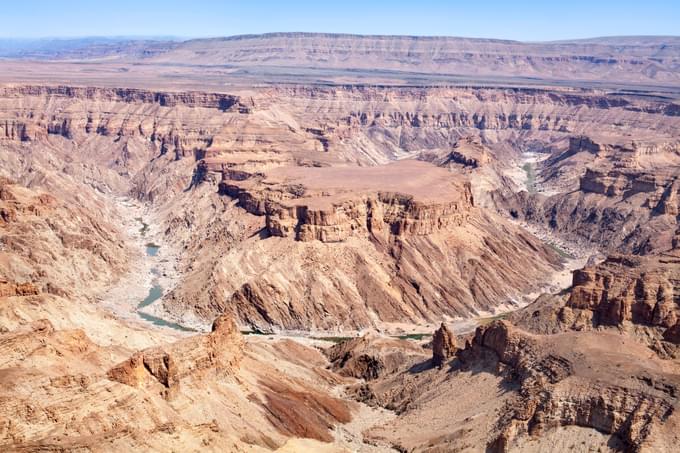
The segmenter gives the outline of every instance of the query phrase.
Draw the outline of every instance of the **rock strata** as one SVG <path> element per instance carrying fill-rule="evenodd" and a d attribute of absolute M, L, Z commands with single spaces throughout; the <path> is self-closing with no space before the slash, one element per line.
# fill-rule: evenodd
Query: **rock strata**
<path fill-rule="evenodd" d="M 625 322 L 667 328 L 676 324 L 680 318 L 680 311 L 676 299 L 680 289 L 680 257 L 677 250 L 669 254 L 644 256 L 613 255 L 600 264 L 575 271 L 573 278 L 573 286 L 567 305 L 568 310 L 590 310 L 593 314 L 593 322 L 597 325 L 610 325 L 619 326 Z"/>
<path fill-rule="evenodd" d="M 370 381 L 386 375 L 393 374 L 408 364 L 415 358 L 421 358 L 424 354 L 422 348 L 408 341 L 383 337 L 370 333 L 358 338 L 344 341 L 324 351 L 331 362 L 332 369 L 340 374 Z"/>
<path fill-rule="evenodd" d="M 500 434 L 489 443 L 489 450 L 499 452 L 512 451 L 523 436 L 537 436 L 556 427 L 574 425 L 594 428 L 598 431 L 614 435 L 624 443 L 629 451 L 644 451 L 654 425 L 660 426 L 673 411 L 678 393 L 677 382 L 661 386 L 639 386 L 638 382 L 648 371 L 633 364 L 620 372 L 611 373 L 606 366 L 577 365 L 578 350 L 569 351 L 573 346 L 559 343 L 568 338 L 576 338 L 571 334 L 548 336 L 534 336 L 524 333 L 505 322 L 496 322 L 478 329 L 473 340 L 459 356 L 468 363 L 484 355 L 485 351 L 491 351 L 500 363 L 506 366 L 507 377 L 519 383 L 518 399 L 499 420 L 496 428 Z M 599 341 L 609 341 L 615 338 L 604 336 Z M 601 380 L 596 376 L 610 376 Z M 588 357 L 589 362 L 598 358 Z"/>

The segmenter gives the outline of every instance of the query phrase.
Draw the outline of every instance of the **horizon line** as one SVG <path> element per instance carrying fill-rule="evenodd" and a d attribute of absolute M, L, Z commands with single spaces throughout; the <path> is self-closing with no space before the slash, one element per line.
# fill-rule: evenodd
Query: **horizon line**
<path fill-rule="evenodd" d="M 398 38 L 421 39 L 453 39 L 491 41 L 521 43 L 550 43 L 569 42 L 610 39 L 655 38 L 680 38 L 680 34 L 676 35 L 651 35 L 647 34 L 635 35 L 609 35 L 542 40 L 521 40 L 505 38 L 496 38 L 448 35 L 385 34 L 344 33 L 340 32 L 278 31 L 280 32 L 249 33 L 230 35 L 185 36 L 179 35 L 139 35 L 135 34 L 127 35 L 65 35 L 32 37 L 0 36 L 0 41 L 34 42 L 41 41 L 72 41 L 92 39 L 127 41 L 183 42 L 205 40 L 233 40 L 263 37 L 292 36 L 318 36 L 341 37 L 374 38 Z"/>

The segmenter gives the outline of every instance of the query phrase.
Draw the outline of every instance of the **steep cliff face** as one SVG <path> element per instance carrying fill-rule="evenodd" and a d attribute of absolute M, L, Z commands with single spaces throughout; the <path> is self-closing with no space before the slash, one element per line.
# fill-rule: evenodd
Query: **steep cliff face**
<path fill-rule="evenodd" d="M 627 96 L 606 96 L 599 93 L 577 93 L 531 89 L 400 88 L 355 86 L 339 88 L 302 87 L 270 89 L 270 95 L 288 100 L 288 110 L 296 112 L 297 117 L 309 116 L 315 129 L 323 132 L 326 148 L 349 158 L 375 163 L 385 163 L 385 157 L 390 159 L 426 150 L 453 148 L 460 138 L 474 132 L 483 136 L 486 143 L 505 141 L 531 142 L 533 138 L 545 143 L 568 134 L 599 134 L 621 136 L 622 132 L 631 134 L 639 140 L 649 137 L 672 137 L 679 118 L 671 114 L 670 103 Z M 262 98 L 260 105 L 265 106 L 271 103 L 271 98 Z"/>
<path fill-rule="evenodd" d="M 237 96 L 226 94 L 202 92 L 174 92 L 154 91 L 130 88 L 114 88 L 80 87 L 68 86 L 27 85 L 23 86 L 0 87 L 0 98 L 21 99 L 28 97 L 43 97 L 86 100 L 100 102 L 121 102 L 131 104 L 137 103 L 144 104 L 153 104 L 165 107 L 181 106 L 206 108 L 227 111 L 231 109 L 245 113 L 249 111 L 249 104 L 245 103 Z"/>
<path fill-rule="evenodd" d="M 251 110 L 236 96 L 224 94 L 197 92 L 158 92 L 134 89 L 86 88 L 64 86 L 20 86 L 0 88 L 0 103 L 8 106 L 11 113 L 0 119 L 0 139 L 24 142 L 44 142 L 50 136 L 57 136 L 74 141 L 81 145 L 91 136 L 111 137 L 120 153 L 112 157 L 119 166 L 123 166 L 135 151 L 133 147 L 141 145 L 127 142 L 136 138 L 146 141 L 161 155 L 170 153 L 177 159 L 203 153 L 210 144 L 220 121 L 205 119 L 211 116 L 219 118 L 221 114 L 246 114 Z"/>
<path fill-rule="evenodd" d="M 466 182 L 448 188 L 458 192 L 455 196 L 455 201 L 422 201 L 407 193 L 380 191 L 373 193 L 357 193 L 338 196 L 332 191 L 306 187 L 300 184 L 290 183 L 283 186 L 276 186 L 264 181 L 262 185 L 248 180 L 240 173 L 234 175 L 230 172 L 223 174 L 219 187 L 220 193 L 239 200 L 239 205 L 252 215 L 265 216 L 267 232 L 272 236 L 289 237 L 302 241 L 317 240 L 324 242 L 338 242 L 346 239 L 351 235 L 381 234 L 385 232 L 396 236 L 425 235 L 437 233 L 464 224 L 473 204 L 470 184 Z M 366 177 L 374 176 L 367 172 Z M 399 174 L 395 172 L 394 177 L 398 178 Z"/>
<path fill-rule="evenodd" d="M 620 325 L 625 322 L 668 328 L 677 323 L 680 313 L 678 305 L 678 294 L 680 294 L 680 258 L 677 251 L 659 256 L 646 256 L 642 257 L 618 255 L 610 257 L 601 264 L 576 271 L 573 278 L 573 287 L 566 307 L 577 310 L 590 310 L 593 314 L 593 322 L 597 325 Z"/>

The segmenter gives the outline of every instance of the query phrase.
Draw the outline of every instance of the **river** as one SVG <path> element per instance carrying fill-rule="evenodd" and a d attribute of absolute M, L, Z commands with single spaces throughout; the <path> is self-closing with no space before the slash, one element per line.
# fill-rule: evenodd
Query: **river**
<path fill-rule="evenodd" d="M 98 300 L 103 305 L 118 317 L 131 321 L 168 329 L 183 333 L 196 332 L 197 329 L 166 319 L 162 315 L 162 309 L 157 304 L 162 298 L 166 288 L 172 288 L 178 279 L 177 265 L 178 258 L 171 248 L 162 246 L 162 236 L 154 225 L 153 212 L 143 203 L 127 198 L 116 198 L 116 203 L 121 217 L 122 227 L 128 238 L 133 254 L 129 271 Z"/>
<path fill-rule="evenodd" d="M 149 207 L 135 200 L 125 198 L 117 200 L 130 241 L 140 250 L 138 262 L 134 262 L 130 273 L 122 278 L 105 296 L 103 302 L 120 317 L 184 333 L 204 331 L 210 326 L 198 320 L 187 324 L 164 319 L 165 313 L 160 303 L 166 289 L 174 287 L 179 278 L 178 267 L 179 259 L 170 246 L 162 247 L 163 237 L 154 222 L 153 213 Z M 564 269 L 546 278 L 545 285 L 537 292 L 523 295 L 519 300 L 509 300 L 492 313 L 481 313 L 478 317 L 467 319 L 445 319 L 459 334 L 470 331 L 480 324 L 512 312 L 527 305 L 543 292 L 554 292 L 567 288 L 571 282 L 571 271 L 584 266 L 592 251 L 581 249 L 554 237 L 550 231 L 522 223 L 521 226 L 530 231 L 556 250 L 564 258 Z M 536 182 L 536 166 L 547 157 L 538 153 L 529 152 L 522 154 L 520 164 L 506 172 L 515 182 L 519 190 L 549 194 Z M 382 329 L 396 336 L 429 334 L 438 326 L 434 324 L 417 325 L 396 323 L 381 325 Z M 358 335 L 363 332 L 315 332 L 287 331 L 277 332 L 277 336 L 313 339 L 335 339 Z"/>

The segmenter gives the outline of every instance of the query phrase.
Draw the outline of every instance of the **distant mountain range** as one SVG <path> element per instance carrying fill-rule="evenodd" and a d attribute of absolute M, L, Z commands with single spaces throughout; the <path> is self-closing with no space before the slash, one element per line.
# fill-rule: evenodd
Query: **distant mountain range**
<path fill-rule="evenodd" d="M 0 57 L 15 59 L 98 61 L 191 66 L 273 67 L 375 71 L 399 71 L 411 73 L 484 76 L 523 77 L 551 80 L 611 81 L 673 85 L 680 84 L 680 36 L 607 37 L 579 40 L 547 42 L 522 42 L 505 40 L 444 37 L 384 36 L 305 33 L 271 33 L 260 35 L 244 35 L 221 38 L 182 40 L 171 38 L 97 38 L 28 40 L 0 40 Z"/>
<path fill-rule="evenodd" d="M 112 55 L 122 56 L 137 52 L 143 53 L 144 49 L 151 51 L 155 49 L 168 49 L 181 39 L 172 37 L 85 37 L 81 38 L 55 38 L 33 39 L 0 39 L 0 57 L 5 58 L 38 59 L 99 58 Z"/>

